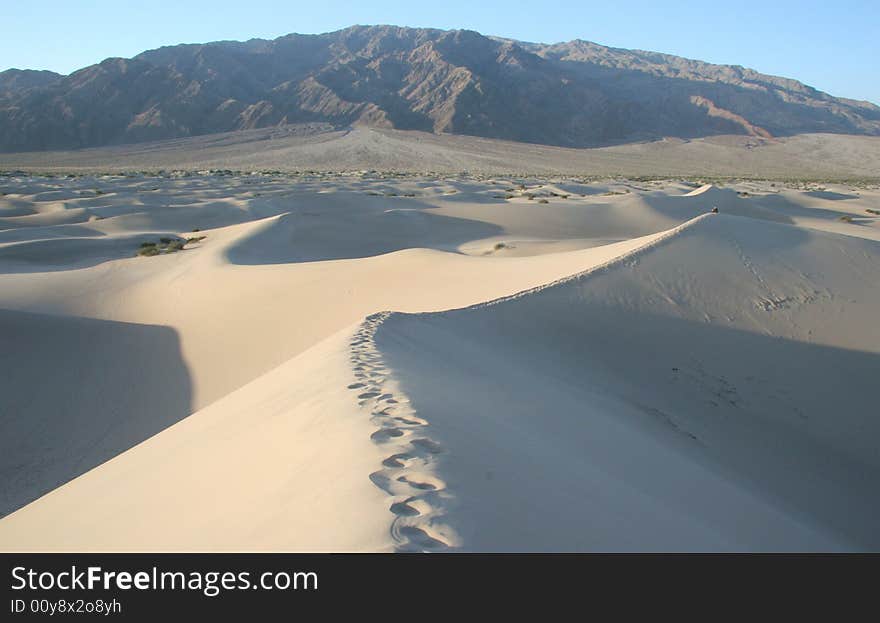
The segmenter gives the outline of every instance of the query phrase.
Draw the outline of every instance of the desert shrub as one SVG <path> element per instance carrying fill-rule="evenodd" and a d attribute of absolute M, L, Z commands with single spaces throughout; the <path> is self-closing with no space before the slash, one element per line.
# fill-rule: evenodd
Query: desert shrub
<path fill-rule="evenodd" d="M 550 202 L 545 198 L 543 198 L 539 200 L 539 203 L 543 204 L 547 204 Z"/>
<path fill-rule="evenodd" d="M 142 256 L 155 256 L 155 255 L 172 253 L 183 250 L 187 244 L 200 241 L 206 238 L 203 234 L 202 236 L 192 237 L 185 239 L 180 239 L 165 237 L 160 238 L 159 243 L 148 241 L 141 243 L 137 255 Z"/>
<path fill-rule="evenodd" d="M 493 249 L 494 251 L 498 251 L 505 248 L 509 248 L 507 244 L 503 242 L 499 242 L 494 245 Z"/>
<path fill-rule="evenodd" d="M 880 215 L 880 210 L 872 209 L 869 208 L 865 211 L 871 214 L 878 215 Z"/>
<path fill-rule="evenodd" d="M 840 216 L 838 220 L 845 222 L 852 222 L 853 220 L 853 218 L 851 216 L 847 215 L 842 215 L 844 216 Z"/>

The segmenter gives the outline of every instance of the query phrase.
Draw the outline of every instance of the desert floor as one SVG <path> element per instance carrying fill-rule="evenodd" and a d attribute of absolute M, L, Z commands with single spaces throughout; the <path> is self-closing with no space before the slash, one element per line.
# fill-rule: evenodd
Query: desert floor
<path fill-rule="evenodd" d="M 190 171 L 209 170 L 311 172 L 389 171 L 434 176 L 467 172 L 484 176 L 513 172 L 521 174 L 629 177 L 709 176 L 771 179 L 880 180 L 880 137 L 831 134 L 804 134 L 769 139 L 738 135 L 722 135 L 688 139 L 670 137 L 596 148 L 574 149 L 469 136 L 361 127 L 332 127 L 319 124 L 294 124 L 282 126 L 151 142 L 66 151 L 19 153 L 0 153 L 0 170 L 20 170 L 32 173 L 78 173 Z"/>
<path fill-rule="evenodd" d="M 12 174 L 0 178 L 0 510 L 0 550 L 143 551 L 832 551 L 880 549 L 880 409 L 880 186 L 865 183 L 645 181 L 440 175 L 151 174 L 58 176 Z"/>

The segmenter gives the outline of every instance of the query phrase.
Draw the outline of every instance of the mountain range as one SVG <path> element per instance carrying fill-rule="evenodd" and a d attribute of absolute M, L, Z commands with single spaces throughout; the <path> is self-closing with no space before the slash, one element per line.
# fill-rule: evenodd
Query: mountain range
<path fill-rule="evenodd" d="M 320 35 L 291 34 L 272 40 L 227 41 L 170 46 L 148 51 L 129 59 L 111 58 L 64 76 L 52 72 L 13 69 L 0 73 L 0 150 L 8 152 L 66 149 L 140 142 L 318 121 L 340 127 L 360 125 L 476 136 L 569 147 L 588 147 L 670 136 L 690 138 L 722 134 L 741 134 L 767 138 L 805 133 L 880 135 L 880 108 L 872 103 L 834 97 L 791 79 L 766 75 L 739 66 L 717 65 L 659 53 L 612 48 L 581 40 L 550 45 L 491 37 L 467 30 L 444 30 L 382 26 L 356 26 Z"/>

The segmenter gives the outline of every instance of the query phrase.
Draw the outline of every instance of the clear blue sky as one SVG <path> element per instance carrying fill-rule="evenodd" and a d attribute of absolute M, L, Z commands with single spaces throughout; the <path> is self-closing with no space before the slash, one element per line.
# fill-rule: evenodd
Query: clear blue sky
<path fill-rule="evenodd" d="M 531 41 L 552 42 L 581 38 L 607 45 L 664 52 L 712 62 L 744 65 L 763 72 L 795 78 L 834 95 L 880 102 L 880 0 L 729 0 L 725 2 L 702 1 L 624 0 L 587 1 L 517 0 L 440 0 L 430 3 L 416 1 L 346 1 L 278 2 L 258 0 L 152 0 L 141 3 L 112 0 L 10 2 L 3 10 L 0 43 L 0 68 L 41 68 L 67 73 L 111 56 L 129 57 L 160 45 L 230 39 L 271 38 L 292 32 L 321 33 L 352 25 L 386 23 L 408 26 L 473 29 L 483 33 Z"/>

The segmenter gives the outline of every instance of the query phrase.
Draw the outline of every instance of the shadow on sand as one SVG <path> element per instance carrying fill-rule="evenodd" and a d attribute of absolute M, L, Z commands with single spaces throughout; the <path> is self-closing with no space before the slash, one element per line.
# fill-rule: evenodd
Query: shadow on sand
<path fill-rule="evenodd" d="M 532 310 L 505 314 L 506 303 L 482 309 L 423 315 L 393 314 L 374 336 L 380 353 L 418 417 L 428 421 L 427 434 L 450 453 L 439 471 L 462 512 L 449 513 L 468 548 L 479 551 L 684 550 L 776 550 L 878 549 L 877 519 L 880 514 L 880 462 L 874 441 L 880 436 L 875 387 L 880 374 L 880 355 L 783 339 L 710 324 L 581 303 L 569 327 L 554 313 L 552 325 L 541 313 L 539 299 Z M 706 485 L 707 472 L 734 486 Z M 673 509 L 672 518 L 661 518 L 660 509 Z M 742 506 L 744 490 L 751 506 Z"/>
<path fill-rule="evenodd" d="M 142 242 L 158 242 L 161 236 L 183 241 L 177 235 L 156 233 L 127 236 L 82 238 L 61 238 L 19 242 L 0 247 L 0 272 L 9 273 L 52 272 L 80 269 L 95 266 L 111 260 L 136 257 L 138 251 Z"/>
<path fill-rule="evenodd" d="M 473 240 L 500 235 L 504 231 L 500 226 L 473 220 L 432 214 L 430 208 L 419 202 L 405 199 L 385 200 L 379 198 L 367 197 L 354 206 L 349 202 L 341 202 L 338 207 L 328 202 L 314 207 L 314 211 L 300 209 L 280 217 L 257 232 L 242 239 L 227 251 L 227 257 L 231 263 L 245 265 L 293 263 L 370 257 L 410 248 L 427 248 L 454 252 L 459 245 Z"/>
<path fill-rule="evenodd" d="M 189 373 L 183 361 L 177 332 L 166 327 L 0 310 L 0 433 L 0 516 L 5 515 L 111 458 L 186 417 L 190 413 L 192 388 Z"/>

